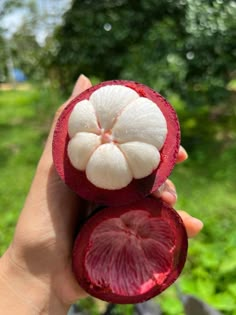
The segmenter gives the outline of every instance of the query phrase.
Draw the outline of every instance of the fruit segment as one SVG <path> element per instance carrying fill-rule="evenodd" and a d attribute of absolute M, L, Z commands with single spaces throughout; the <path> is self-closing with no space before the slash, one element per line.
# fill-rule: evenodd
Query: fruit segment
<path fill-rule="evenodd" d="M 158 150 L 152 145 L 135 141 L 133 142 L 129 142 L 119 145 L 120 150 L 121 150 L 126 158 L 127 161 L 133 176 L 136 179 L 142 178 L 151 173 L 159 163 L 160 161 L 160 154 Z"/>
<path fill-rule="evenodd" d="M 90 88 L 70 102 L 61 115 L 57 123 L 53 140 L 53 157 L 56 170 L 64 182 L 73 190 L 82 197 L 88 200 L 105 205 L 118 205 L 127 204 L 143 198 L 160 187 L 170 174 L 175 164 L 180 142 L 180 130 L 177 117 L 171 105 L 159 94 L 153 90 L 139 83 L 119 80 L 121 81 L 107 81 Z"/>
<path fill-rule="evenodd" d="M 86 170 L 86 176 L 95 186 L 103 188 L 116 189 L 119 187 L 125 187 L 131 182 L 132 178 L 132 174 L 128 164 L 126 158 L 122 152 L 115 144 L 111 143 L 112 144 L 105 144 L 101 145 L 98 149 L 94 151 L 89 160 Z"/>
<path fill-rule="evenodd" d="M 117 117 L 124 108 L 130 103 L 135 100 L 139 98 L 139 95 L 132 89 L 122 85 L 106 85 L 95 90 L 91 95 L 89 99 L 93 105 L 96 112 L 98 121 L 100 126 L 106 130 L 111 129 Z"/>
<path fill-rule="evenodd" d="M 160 150 L 165 142 L 167 131 L 166 121 L 162 113 L 155 103 L 146 98 L 141 97 L 128 105 L 121 114 L 118 118 L 116 123 L 113 128 L 114 138 L 118 143 L 122 143 L 132 141 L 138 141 L 151 144 Z"/>
<path fill-rule="evenodd" d="M 89 160 L 91 156 L 91 152 L 95 151 L 101 143 L 100 137 L 95 134 L 86 132 L 79 132 L 74 135 L 74 136 L 68 144 L 68 156 L 70 157 L 70 161 L 73 166 L 79 170 L 85 170 Z"/>
<path fill-rule="evenodd" d="M 102 209 L 88 220 L 82 228 L 76 241 L 74 250 L 73 263 L 73 268 L 79 284 L 90 294 L 101 299 L 115 303 L 137 303 L 151 298 L 161 292 L 176 280 L 182 269 L 185 261 L 187 249 L 187 240 L 186 233 L 181 220 L 177 213 L 167 205 L 160 201 L 149 197 L 140 202 L 127 206 Z"/>
<path fill-rule="evenodd" d="M 70 138 L 74 137 L 77 133 L 82 132 L 92 133 L 99 134 L 100 132 L 100 128 L 99 128 L 97 120 L 95 111 L 92 104 L 88 101 L 84 100 L 80 102 L 73 108 L 73 111 L 70 116 L 68 124 L 68 131 Z"/>

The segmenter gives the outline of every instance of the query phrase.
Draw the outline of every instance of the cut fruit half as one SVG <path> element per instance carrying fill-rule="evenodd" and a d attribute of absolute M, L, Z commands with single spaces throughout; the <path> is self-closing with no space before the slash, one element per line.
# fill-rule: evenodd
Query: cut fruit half
<path fill-rule="evenodd" d="M 57 123 L 53 140 L 53 157 L 55 166 L 59 175 L 68 186 L 82 197 L 88 200 L 105 205 L 120 205 L 129 203 L 143 198 L 161 186 L 170 174 L 175 164 L 180 142 L 180 129 L 176 113 L 168 102 L 159 94 L 148 87 L 136 82 L 119 80 L 121 81 L 107 81 L 90 88 L 74 99 L 66 108 L 61 115 Z"/>
<path fill-rule="evenodd" d="M 104 208 L 96 213 L 85 223 L 80 231 L 75 243 L 73 255 L 73 269 L 78 282 L 83 289 L 93 296 L 108 302 L 123 304 L 139 303 L 147 300 L 159 294 L 174 282 L 180 274 L 185 263 L 187 251 L 187 235 L 182 221 L 176 211 L 160 200 L 155 199 L 150 196 L 140 201 L 132 204 L 128 206 Z"/>

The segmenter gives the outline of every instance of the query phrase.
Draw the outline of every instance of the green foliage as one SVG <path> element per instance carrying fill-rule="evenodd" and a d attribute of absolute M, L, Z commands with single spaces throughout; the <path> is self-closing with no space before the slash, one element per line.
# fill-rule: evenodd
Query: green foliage
<path fill-rule="evenodd" d="M 118 78 L 129 79 L 143 82 L 153 87 L 166 95 L 169 91 L 178 93 L 186 99 L 188 106 L 201 106 L 205 104 L 215 104 L 227 97 L 228 93 L 226 86 L 235 68 L 235 50 L 234 41 L 236 25 L 234 17 L 236 12 L 236 7 L 233 1 L 175 0 L 166 1 L 162 0 L 156 1 L 150 0 L 130 1 L 126 0 L 114 1 L 106 0 L 100 1 L 85 0 L 81 1 L 74 1 L 71 8 L 65 15 L 63 26 L 58 29 L 55 35 L 57 43 L 52 65 L 57 68 L 58 76 L 62 86 L 69 85 L 76 77 L 79 72 L 97 76 L 102 80 Z"/>
<path fill-rule="evenodd" d="M 0 53 L 0 83 L 5 81 L 7 75 L 7 71 L 6 68 L 7 68 L 6 64 L 7 56 L 5 44 L 5 41 L 1 33 L 1 27 L 0 29 L 0 48 L 1 46 Z"/>
<path fill-rule="evenodd" d="M 82 300 L 78 303 L 78 304 L 80 308 L 85 310 L 89 313 L 88 314 L 96 315 L 100 315 L 100 313 L 98 309 L 98 306 L 95 300 L 96 299 L 94 299 L 90 297 L 87 298 Z"/>
<path fill-rule="evenodd" d="M 8 48 L 11 54 L 12 59 L 14 62 L 14 67 L 22 69 L 29 79 L 34 80 L 41 79 L 45 74 L 44 70 L 41 68 L 40 61 L 43 54 L 42 48 L 38 43 L 33 32 L 34 30 L 31 23 L 25 22 L 12 37 L 11 41 L 8 42 Z"/>
<path fill-rule="evenodd" d="M 96 74 L 101 79 L 112 79 L 120 77 L 122 70 L 129 66 L 127 58 L 132 54 L 132 51 L 137 43 L 142 43 L 145 47 L 145 38 L 153 23 L 157 20 L 161 20 L 167 15 L 172 14 L 180 19 L 185 14 L 174 1 L 170 1 L 167 6 L 165 1 L 160 1 L 156 2 L 152 1 L 86 1 L 74 1 L 72 7 L 67 13 L 64 20 L 64 26 L 57 32 L 56 37 L 58 44 L 58 52 L 55 58 L 58 68 L 64 72 L 64 80 L 69 80 L 74 79 L 75 73 L 79 71 L 92 75 Z M 146 66 L 139 63 L 134 59 L 131 64 L 139 67 Z M 140 79 L 133 72 L 133 79 Z M 141 51 L 138 57 L 142 58 L 143 51 Z M 154 51 L 150 48 L 149 51 Z"/>
<path fill-rule="evenodd" d="M 114 311 L 112 311 L 112 315 L 122 315 L 124 314 L 129 315 L 133 315 L 134 313 L 134 309 L 133 305 L 117 305 L 119 306 L 115 307 Z"/>
<path fill-rule="evenodd" d="M 10 12 L 14 9 L 16 8 L 20 8 L 22 5 L 22 0 L 2 0 L 0 3 L 0 18 L 4 16 L 5 14 Z"/>
<path fill-rule="evenodd" d="M 189 249 L 188 260 L 182 276 L 179 281 L 180 287 L 187 294 L 193 294 L 228 315 L 232 315 L 235 310 L 235 288 L 234 284 L 236 281 L 235 273 L 236 263 L 236 234 L 234 226 L 235 222 L 235 212 L 236 198 L 235 194 L 236 184 L 232 176 L 236 170 L 236 166 L 234 162 L 235 145 L 220 154 L 215 147 L 212 154 L 212 146 L 208 143 L 203 143 L 199 149 L 204 157 L 204 160 L 191 157 L 186 164 L 177 166 L 172 177 L 181 194 L 178 203 L 178 208 L 183 209 L 188 209 L 192 215 L 201 219 L 204 223 L 204 229 L 196 239 L 190 240 L 189 245 Z M 196 152 L 197 157 L 200 152 Z"/>
<path fill-rule="evenodd" d="M 159 296 L 156 300 L 160 304 L 161 308 L 164 313 L 164 315 L 184 315 L 184 311 L 182 303 L 181 303 L 176 290 L 175 286 L 171 286 Z"/>

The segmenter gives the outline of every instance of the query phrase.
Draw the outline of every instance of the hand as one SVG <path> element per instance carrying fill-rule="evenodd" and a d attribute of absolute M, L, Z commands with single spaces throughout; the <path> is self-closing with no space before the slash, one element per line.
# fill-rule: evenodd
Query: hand
<path fill-rule="evenodd" d="M 14 238 L 10 246 L 0 261 L 0 294 L 1 308 L 6 315 L 14 313 L 12 307 L 17 307 L 17 314 L 58 314 L 66 314 L 70 305 L 75 301 L 85 296 L 85 292 L 80 288 L 75 279 L 71 267 L 71 256 L 77 225 L 88 203 L 82 200 L 63 183 L 57 174 L 53 165 L 51 144 L 56 121 L 64 108 L 73 98 L 91 86 L 90 80 L 82 74 L 76 83 L 72 94 L 68 101 L 60 107 L 55 116 L 54 121 L 27 198 L 16 227 Z M 160 197 L 172 206 L 176 201 L 176 191 L 172 182 L 167 180 L 161 191 L 154 193 L 155 196 Z M 202 223 L 184 212 L 180 212 L 189 236 L 195 235 L 202 229 Z M 178 157 L 179 163 L 187 158 L 185 150 L 181 147 Z"/>
<path fill-rule="evenodd" d="M 173 207 L 176 204 L 177 200 L 177 194 L 175 186 L 171 180 L 167 179 L 165 183 L 160 187 L 158 191 L 154 192 L 153 195 L 160 198 L 167 203 Z M 190 238 L 195 236 L 200 232 L 203 227 L 203 222 L 198 219 L 191 216 L 186 212 L 182 210 L 178 210 L 180 211 L 177 211 L 181 217 L 184 223 L 187 233 Z M 178 156 L 177 159 L 177 163 L 180 163 L 186 160 L 188 157 L 187 153 L 183 147 L 181 146 L 179 150 Z"/>

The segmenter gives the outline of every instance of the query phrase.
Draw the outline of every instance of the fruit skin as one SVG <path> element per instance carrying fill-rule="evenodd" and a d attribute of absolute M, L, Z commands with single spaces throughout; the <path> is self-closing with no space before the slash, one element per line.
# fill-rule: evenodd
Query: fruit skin
<path fill-rule="evenodd" d="M 90 88 L 71 101 L 62 113 L 58 120 L 55 130 L 53 140 L 53 156 L 54 164 L 59 175 L 66 184 L 81 197 L 96 203 L 106 205 L 122 205 L 130 203 L 143 198 L 159 188 L 164 182 L 170 174 L 175 164 L 180 144 L 180 129 L 178 119 L 174 110 L 171 106 L 159 93 L 144 85 L 133 81 L 117 80 L 103 82 Z M 133 179 L 131 183 L 124 188 L 116 190 L 110 190 L 98 188 L 88 181 L 85 173 L 74 168 L 71 164 L 67 154 L 67 147 L 69 139 L 68 132 L 68 119 L 75 105 L 80 101 L 85 99 L 89 99 L 90 95 L 97 89 L 107 85 L 123 85 L 135 90 L 141 96 L 146 97 L 158 105 L 165 117 L 167 122 L 168 134 L 164 145 L 161 151 L 161 161 L 157 169 L 152 172 L 149 176 L 141 179 Z"/>
<path fill-rule="evenodd" d="M 148 197 L 140 201 L 139 201 L 127 206 L 103 208 L 95 214 L 83 225 L 75 242 L 73 253 L 73 270 L 76 278 L 81 287 L 91 295 L 105 301 L 120 304 L 131 304 L 143 302 L 159 294 L 172 284 L 179 276 L 184 266 L 186 260 L 188 244 L 186 231 L 181 218 L 176 211 L 159 199 L 156 199 L 152 197 Z M 85 258 L 90 238 L 94 230 L 98 224 L 109 218 L 115 218 L 134 209 L 148 211 L 153 216 L 166 220 L 171 225 L 171 230 L 174 234 L 175 245 L 175 249 L 169 253 L 172 258 L 172 267 L 167 277 L 161 285 L 157 285 L 148 291 L 139 295 L 131 296 L 123 296 L 112 293 L 108 287 L 103 288 L 94 286 L 88 275 L 85 266 Z M 113 240 L 111 237 L 111 243 Z"/>

